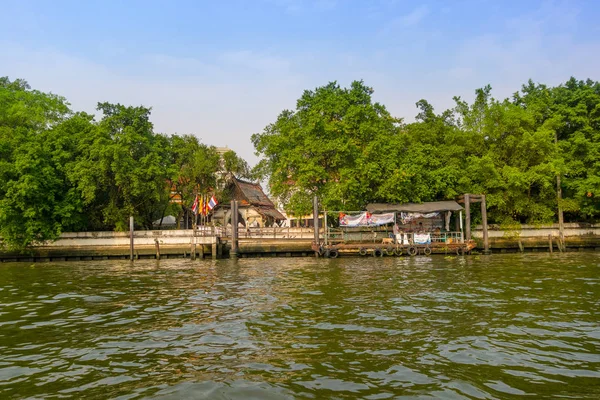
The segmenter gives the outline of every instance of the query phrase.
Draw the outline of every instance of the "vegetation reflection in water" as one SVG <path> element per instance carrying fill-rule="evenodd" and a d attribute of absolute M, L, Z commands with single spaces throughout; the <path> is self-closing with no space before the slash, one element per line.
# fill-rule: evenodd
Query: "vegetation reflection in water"
<path fill-rule="evenodd" d="M 133 266 L 125 262 L 93 262 L 50 264 L 0 264 L 0 397 L 5 398 L 266 398 L 353 398 L 380 399 L 400 396 L 444 398 L 516 398 L 520 396 L 594 398 L 600 397 L 600 260 L 596 253 L 579 254 L 493 255 L 489 257 L 355 258 L 329 260 L 306 258 L 251 259 L 210 261 L 173 260 L 136 262 Z"/>

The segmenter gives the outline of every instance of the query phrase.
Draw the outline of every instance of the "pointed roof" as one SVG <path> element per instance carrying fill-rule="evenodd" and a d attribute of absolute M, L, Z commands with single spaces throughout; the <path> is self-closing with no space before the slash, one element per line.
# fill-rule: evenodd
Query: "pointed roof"
<path fill-rule="evenodd" d="M 274 218 L 276 220 L 285 220 L 286 218 L 278 211 L 273 203 L 264 192 L 260 184 L 246 181 L 239 179 L 232 175 L 232 181 L 235 187 L 235 198 L 239 201 L 241 206 L 250 206 L 254 208 L 262 215 Z"/>

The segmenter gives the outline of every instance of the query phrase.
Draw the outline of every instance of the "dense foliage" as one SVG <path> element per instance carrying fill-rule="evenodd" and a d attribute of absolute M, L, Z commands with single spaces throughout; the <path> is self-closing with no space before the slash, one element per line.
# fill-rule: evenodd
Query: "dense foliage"
<path fill-rule="evenodd" d="M 127 228 L 129 216 L 133 215 L 137 226 L 150 229 L 153 221 L 170 214 L 181 216 L 192 203 L 196 193 L 207 194 L 217 188 L 217 180 L 229 171 L 244 177 L 249 174 L 247 163 L 231 151 L 224 154 L 222 162 L 215 148 L 201 144 L 195 136 L 166 136 L 154 132 L 150 117 L 150 109 L 143 107 L 127 107 L 119 104 L 99 103 L 98 108 L 103 117 L 98 121 L 84 113 L 73 113 L 63 97 L 32 90 L 23 80 L 11 81 L 7 78 L 0 78 L 0 236 L 3 240 L 2 244 L 16 249 L 40 242 L 57 238 L 64 231 L 122 230 Z M 182 203 L 172 202 L 176 196 Z"/>
<path fill-rule="evenodd" d="M 3 244 L 16 249 L 55 238 L 63 231 L 124 230 L 131 214 L 139 227 L 150 228 L 153 221 L 168 214 L 183 216 L 196 194 L 214 190 L 228 171 L 247 178 L 252 175 L 269 181 L 270 191 L 291 213 L 310 213 L 312 196 L 317 195 L 327 210 L 362 210 L 369 202 L 416 202 L 451 199 L 462 193 L 486 193 L 491 223 L 555 222 L 559 203 L 569 221 L 596 221 L 600 216 L 600 82 L 573 80 L 552 88 L 529 81 L 511 99 L 495 100 L 489 86 L 478 90 L 471 104 L 457 97 L 453 108 L 438 114 L 426 100 L 418 101 L 416 121 L 408 124 L 390 114 L 383 105 L 372 101 L 373 90 L 359 80 L 346 89 L 335 83 L 303 92 L 295 110 L 285 110 L 262 132 L 251 137 L 260 161 L 254 170 L 232 151 L 219 155 L 215 148 L 201 144 L 195 136 L 162 135 L 154 132 L 149 108 L 98 103 L 101 118 L 72 111 L 63 97 L 30 89 L 25 81 L 0 78 L 0 236 Z"/>
<path fill-rule="evenodd" d="M 558 207 L 557 180 L 562 192 L 561 206 L 568 220 L 596 220 L 600 215 L 600 83 L 591 81 L 578 81 L 573 78 L 563 85 L 549 87 L 528 82 L 513 98 L 500 101 L 492 98 L 490 86 L 477 90 L 472 104 L 455 97 L 455 107 L 438 115 L 426 100 L 419 101 L 416 122 L 407 124 L 391 116 L 386 108 L 370 99 L 373 91 L 362 82 L 353 82 L 350 88 L 342 88 L 335 82 L 302 94 L 295 111 L 285 110 L 263 132 L 251 136 L 258 155 L 262 157 L 255 171 L 269 182 L 271 193 L 283 200 L 287 210 L 298 214 L 309 213 L 313 195 L 319 196 L 323 207 L 329 210 L 362 210 L 368 202 L 416 202 L 452 199 L 462 193 L 486 193 L 490 221 L 500 223 L 534 223 L 556 221 Z"/>

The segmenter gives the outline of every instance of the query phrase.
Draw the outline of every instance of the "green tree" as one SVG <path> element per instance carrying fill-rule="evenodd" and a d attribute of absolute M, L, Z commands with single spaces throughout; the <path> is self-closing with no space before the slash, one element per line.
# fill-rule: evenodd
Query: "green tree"
<path fill-rule="evenodd" d="M 190 209 L 192 203 L 196 195 L 207 195 L 213 192 L 216 184 L 220 158 L 214 147 L 210 147 L 200 143 L 196 137 L 191 135 L 180 136 L 174 135 L 170 137 L 170 153 L 171 157 L 170 162 L 173 167 L 171 172 L 170 179 L 172 190 L 181 200 L 180 206 L 177 210 L 177 220 L 179 222 L 185 211 Z"/>
<path fill-rule="evenodd" d="M 332 209 L 361 209 L 375 194 L 378 189 L 377 181 L 381 178 L 383 165 L 380 156 L 386 145 L 399 134 L 400 120 L 392 117 L 381 104 L 372 102 L 371 96 L 374 91 L 361 81 L 354 81 L 349 88 L 341 88 L 335 81 L 312 91 L 305 91 L 299 100 L 295 111 L 286 110 L 281 113 L 275 122 L 267 126 L 262 133 L 253 135 L 252 140 L 258 155 L 263 156 L 254 171 L 260 179 L 268 177 L 271 194 L 281 199 L 287 206 L 287 210 L 302 215 L 310 210 L 312 197 L 318 195 L 325 208 Z"/>
<path fill-rule="evenodd" d="M 76 192 L 71 189 L 63 166 L 65 161 L 71 158 L 73 148 L 69 146 L 62 148 L 57 138 L 71 124 L 80 119 L 80 115 L 72 115 L 64 98 L 51 94 L 47 94 L 31 89 L 25 81 L 17 80 L 12 82 L 7 78 L 0 78 L 0 235 L 7 246 L 11 248 L 20 249 L 32 244 L 54 239 L 65 229 L 81 227 L 81 203 Z"/>
<path fill-rule="evenodd" d="M 169 172 L 167 154 L 164 149 L 169 143 L 164 137 L 153 132 L 153 126 L 149 119 L 151 109 L 143 107 L 127 107 L 119 104 L 99 103 L 97 108 L 104 114 L 93 134 L 83 139 L 81 156 L 73 166 L 71 176 L 81 192 L 88 209 L 100 212 L 102 224 L 110 229 L 123 230 L 127 229 L 129 216 L 133 215 L 137 223 L 147 229 L 151 228 L 153 219 L 160 216 L 169 200 Z"/>

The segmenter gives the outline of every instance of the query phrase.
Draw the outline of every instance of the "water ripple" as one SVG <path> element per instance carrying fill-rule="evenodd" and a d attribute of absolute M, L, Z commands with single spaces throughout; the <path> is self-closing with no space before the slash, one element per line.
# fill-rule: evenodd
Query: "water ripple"
<path fill-rule="evenodd" d="M 382 399 L 393 398 L 459 398 L 492 399 L 539 397 L 600 398 L 600 284 L 598 256 L 582 254 L 532 254 L 483 257 L 354 258 L 338 259 L 254 259 L 206 261 L 171 260 L 128 263 L 106 261 L 58 264 L 0 264 L 0 397 L 5 398 L 174 398 L 239 399 L 346 398 Z"/>

